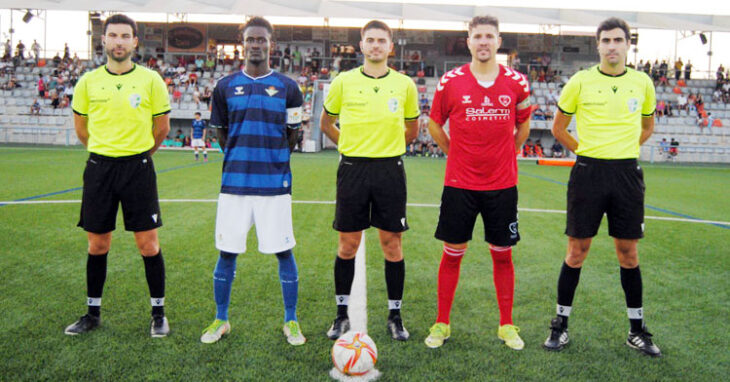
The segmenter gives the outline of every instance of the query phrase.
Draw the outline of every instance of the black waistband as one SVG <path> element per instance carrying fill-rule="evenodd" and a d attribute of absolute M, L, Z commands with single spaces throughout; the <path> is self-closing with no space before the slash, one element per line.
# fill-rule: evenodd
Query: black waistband
<path fill-rule="evenodd" d="M 401 156 L 387 157 L 378 158 L 362 157 L 352 157 L 341 154 L 341 158 L 342 160 L 346 160 L 354 162 L 367 162 L 390 161 L 397 160 L 401 159 Z"/>
<path fill-rule="evenodd" d="M 96 159 L 104 161 L 127 161 L 146 158 L 150 157 L 149 151 L 147 151 L 142 153 L 129 156 L 113 157 L 106 156 L 90 152 L 89 158 Z"/>
<path fill-rule="evenodd" d="M 590 163 L 596 164 L 615 165 L 637 165 L 637 158 L 615 159 L 601 159 L 582 156 L 577 156 L 577 162 Z"/>

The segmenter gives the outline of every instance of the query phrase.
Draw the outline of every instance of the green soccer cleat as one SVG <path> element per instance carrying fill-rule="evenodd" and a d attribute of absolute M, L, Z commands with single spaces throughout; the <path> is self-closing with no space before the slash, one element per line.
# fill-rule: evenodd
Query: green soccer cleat
<path fill-rule="evenodd" d="M 303 335 L 300 328 L 299 323 L 296 321 L 292 320 L 285 323 L 283 327 L 283 332 L 287 338 L 287 342 L 292 345 L 295 346 L 303 345 L 306 341 L 306 339 Z"/>
<path fill-rule="evenodd" d="M 430 332 L 428 337 L 424 341 L 427 347 L 432 348 L 437 348 L 442 346 L 444 342 L 450 338 L 450 325 L 443 323 L 437 323 L 430 328 Z"/>
<path fill-rule="evenodd" d="M 231 327 L 228 321 L 224 321 L 216 319 L 211 325 L 204 329 L 201 338 L 201 342 L 207 344 L 214 343 L 220 340 L 223 335 L 230 333 Z"/>
<path fill-rule="evenodd" d="M 524 347 L 524 343 L 518 333 L 520 328 L 510 324 L 505 325 L 501 325 L 498 330 L 498 338 L 502 340 L 509 348 L 516 350 L 522 350 Z"/>

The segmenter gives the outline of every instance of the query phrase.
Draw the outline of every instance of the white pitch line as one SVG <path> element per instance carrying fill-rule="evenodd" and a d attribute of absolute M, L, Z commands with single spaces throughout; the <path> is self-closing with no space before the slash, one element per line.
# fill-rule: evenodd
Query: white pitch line
<path fill-rule="evenodd" d="M 673 217 L 651 216 L 645 216 L 645 219 L 652 220 L 669 221 L 700 224 L 709 224 L 730 225 L 730 221 L 721 221 Z M 24 201 L 0 201 L 0 205 L 28 205 L 51 204 L 78 204 L 82 200 L 26 200 Z M 160 199 L 159 201 L 165 203 L 216 203 L 219 199 Z M 520 212 L 548 213 L 553 214 L 566 214 L 565 210 L 544 209 L 524 208 L 519 208 Z M 295 204 L 308 204 L 331 205 L 335 204 L 335 201 L 291 201 Z M 441 205 L 438 204 L 409 203 L 407 207 L 437 208 Z"/>
<path fill-rule="evenodd" d="M 356 253 L 355 264 L 355 272 L 353 282 L 350 293 L 348 310 L 348 314 L 351 326 L 351 330 L 367 333 L 367 293 L 366 268 L 365 231 L 363 231 L 359 247 Z"/>

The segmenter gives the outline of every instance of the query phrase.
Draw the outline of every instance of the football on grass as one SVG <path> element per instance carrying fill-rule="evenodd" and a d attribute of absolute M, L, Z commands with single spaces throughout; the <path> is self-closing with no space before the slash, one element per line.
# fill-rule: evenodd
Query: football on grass
<path fill-rule="evenodd" d="M 335 367 L 341 372 L 347 375 L 356 376 L 361 376 L 366 374 L 373 369 L 377 361 L 377 349 L 375 343 L 367 334 L 356 331 L 350 331 L 341 336 L 335 343 L 332 349 L 332 359 Z"/>

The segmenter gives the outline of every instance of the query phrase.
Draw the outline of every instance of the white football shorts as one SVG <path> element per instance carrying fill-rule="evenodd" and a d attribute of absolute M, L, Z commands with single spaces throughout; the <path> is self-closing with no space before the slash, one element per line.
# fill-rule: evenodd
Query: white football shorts
<path fill-rule="evenodd" d="M 192 139 L 191 142 L 191 147 L 200 147 L 205 148 L 205 141 L 204 143 L 203 139 Z"/>
<path fill-rule="evenodd" d="M 220 193 L 218 202 L 216 222 L 216 248 L 222 251 L 239 254 L 246 252 L 247 235 L 252 226 L 255 225 L 258 240 L 259 252 L 267 254 L 274 254 L 293 248 L 296 244 L 293 233 L 292 214 L 292 200 L 290 194 L 269 196 L 245 195 L 237 195 Z"/>

